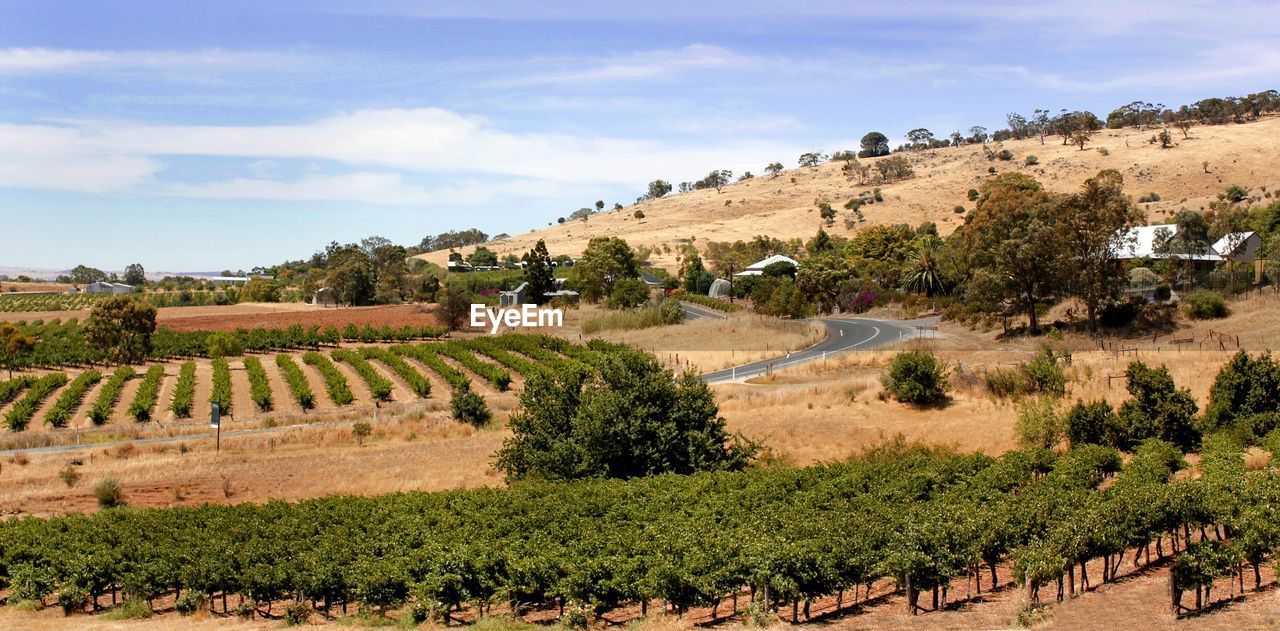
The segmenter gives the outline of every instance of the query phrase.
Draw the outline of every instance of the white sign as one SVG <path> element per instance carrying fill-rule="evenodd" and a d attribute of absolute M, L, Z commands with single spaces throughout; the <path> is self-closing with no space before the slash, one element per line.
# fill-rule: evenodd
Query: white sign
<path fill-rule="evenodd" d="M 504 325 L 508 328 L 524 328 L 559 327 L 563 326 L 564 316 L 562 309 L 552 308 L 541 308 L 531 304 L 522 305 L 518 308 L 505 308 L 491 309 L 482 304 L 472 304 L 470 315 L 471 327 L 486 329 L 492 334 L 496 334 L 500 327 Z"/>

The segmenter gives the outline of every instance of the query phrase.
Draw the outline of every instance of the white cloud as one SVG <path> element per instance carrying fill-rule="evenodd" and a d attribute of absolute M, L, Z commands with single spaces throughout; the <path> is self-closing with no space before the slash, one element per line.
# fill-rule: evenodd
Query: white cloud
<path fill-rule="evenodd" d="M 81 133 L 76 129 L 39 125 L 18 125 L 0 124 L 0 146 L 6 149 L 0 152 L 0 187 L 17 188 L 42 188 L 100 193 L 126 190 L 144 183 L 163 167 L 161 163 L 148 157 L 135 154 L 120 154 L 101 150 L 85 142 Z"/>
<path fill-rule="evenodd" d="M 679 73 L 704 70 L 747 69 L 766 65 L 765 59 L 739 54 L 721 47 L 702 44 L 694 44 L 675 50 L 658 50 L 641 52 L 621 57 L 590 67 L 573 67 L 497 82 L 498 85 L 529 86 L 556 84 L 579 84 L 587 82 L 614 81 L 626 81 L 659 77 Z"/>
<path fill-rule="evenodd" d="M 462 115 L 442 108 L 361 110 L 294 125 L 228 126 L 181 126 L 93 120 L 60 121 L 61 125 L 0 125 L 0 144 L 10 148 L 0 159 L 0 186 L 89 191 L 130 190 L 136 192 L 201 197 L 317 200 L 338 198 L 385 204 L 480 203 L 498 196 L 568 197 L 580 185 L 624 185 L 638 190 L 654 177 L 673 180 L 698 177 L 710 169 L 755 170 L 772 161 L 797 155 L 804 149 L 787 143 L 747 140 L 691 145 L 612 137 L 506 132 L 481 117 Z M 250 177 L 202 184 L 152 183 L 166 156 L 250 158 Z M 273 162 L 281 160 L 332 162 L 357 171 L 343 175 L 311 175 L 295 180 L 276 179 Z M 431 191 L 406 182 L 401 176 L 412 173 L 449 180 L 443 191 Z"/>
<path fill-rule="evenodd" d="M 230 51 L 219 49 L 209 49 L 197 51 L 129 51 L 41 48 L 0 48 L 0 74 L 32 74 L 62 72 L 92 72 L 106 70 L 194 70 L 223 68 L 234 70 L 258 70 L 299 65 L 308 61 L 306 57 L 289 53 L 266 51 Z"/>

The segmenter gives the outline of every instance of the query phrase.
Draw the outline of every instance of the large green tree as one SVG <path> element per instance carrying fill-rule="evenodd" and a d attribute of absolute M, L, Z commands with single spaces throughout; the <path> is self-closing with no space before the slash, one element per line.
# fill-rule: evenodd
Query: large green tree
<path fill-rule="evenodd" d="M 1097 330 L 1098 310 L 1117 297 L 1127 281 L 1126 272 L 1114 255 L 1124 247 L 1124 228 L 1142 220 L 1142 214 L 1123 191 L 1123 177 L 1116 170 L 1105 170 L 1084 183 L 1080 191 L 1060 199 L 1057 204 L 1056 221 L 1059 246 L 1070 262 L 1070 273 L 1064 276 L 1066 293 L 1080 300 L 1085 306 L 1089 330 Z"/>
<path fill-rule="evenodd" d="M 111 361 L 123 364 L 138 363 L 146 357 L 151 347 L 151 337 L 156 328 L 156 309 L 153 305 L 125 296 L 112 296 L 96 302 L 85 324 L 85 338 L 89 346 L 101 352 Z"/>
<path fill-rule="evenodd" d="M 638 277 L 638 263 L 635 253 L 624 240 L 616 237 L 596 237 L 591 239 L 579 260 L 575 263 L 573 277 L 583 299 L 592 302 L 597 302 L 612 293 L 614 283 L 621 279 Z"/>
<path fill-rule="evenodd" d="M 146 283 L 145 271 L 143 267 L 140 263 L 134 263 L 126 266 L 122 280 L 126 284 L 137 286 L 142 285 Z"/>
<path fill-rule="evenodd" d="M 532 250 L 521 257 L 524 264 L 524 279 L 528 284 L 527 288 L 529 299 L 536 304 L 543 304 L 547 301 L 546 294 L 555 290 L 553 269 L 551 265 L 551 259 L 544 240 L 539 239 Z"/>
<path fill-rule="evenodd" d="M 984 184 L 976 207 L 967 218 L 963 231 L 963 238 L 978 267 L 986 269 L 990 282 L 981 284 L 997 295 L 983 297 L 997 301 L 1007 301 L 1026 313 L 1031 331 L 1039 331 L 1037 307 L 1059 293 L 1063 251 L 1059 245 L 1052 198 L 1032 176 L 1011 171 L 999 175 Z"/>
<path fill-rule="evenodd" d="M 568 364 L 558 370 L 535 373 L 521 394 L 522 407 L 508 422 L 514 434 L 499 451 L 496 465 L 510 480 L 533 479 L 565 480 L 594 477 L 627 478 L 667 473 L 688 474 L 701 471 L 743 470 L 757 448 L 744 438 L 728 435 L 709 387 L 691 372 L 677 378 L 646 353 L 621 349 L 603 357 L 593 370 Z"/>
<path fill-rule="evenodd" d="M 37 342 L 35 338 L 27 335 L 9 323 L 1 323 L 0 328 L 0 363 L 8 372 L 11 380 L 13 370 L 23 368 L 34 350 Z"/>

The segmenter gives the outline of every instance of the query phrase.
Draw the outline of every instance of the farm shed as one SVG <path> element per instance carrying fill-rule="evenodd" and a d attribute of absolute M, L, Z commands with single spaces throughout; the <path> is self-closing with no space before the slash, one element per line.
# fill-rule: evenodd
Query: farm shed
<path fill-rule="evenodd" d="M 134 291 L 134 287 L 126 284 L 104 281 L 87 284 L 84 290 L 85 294 L 108 295 L 114 295 L 129 294 Z"/>
<path fill-rule="evenodd" d="M 793 258 L 780 254 L 776 254 L 748 266 L 742 271 L 735 274 L 735 276 L 759 276 L 763 274 L 763 270 L 771 264 L 780 263 L 788 263 L 795 267 L 799 268 L 799 262 Z"/>

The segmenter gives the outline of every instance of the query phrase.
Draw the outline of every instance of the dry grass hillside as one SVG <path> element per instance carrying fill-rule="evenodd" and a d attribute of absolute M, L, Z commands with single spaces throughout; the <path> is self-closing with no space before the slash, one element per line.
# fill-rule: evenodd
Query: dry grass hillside
<path fill-rule="evenodd" d="M 593 216 L 588 222 L 572 221 L 485 244 L 500 255 L 526 252 L 540 239 L 545 239 L 552 254 L 578 255 L 592 237 L 619 236 L 633 245 L 654 248 L 653 264 L 674 269 L 676 246 L 690 242 L 747 240 L 759 233 L 785 239 L 811 237 L 822 224 L 816 202 L 826 201 L 842 213 L 830 231 L 847 236 L 863 225 L 935 222 L 944 235 L 954 230 L 964 218 L 953 210 L 958 205 L 973 208 L 966 194 L 992 175 L 987 170 L 1029 172 L 1052 191 L 1070 192 L 1101 169 L 1116 169 L 1124 175 L 1127 192 L 1136 198 L 1156 191 L 1162 201 L 1143 205 L 1152 223 L 1182 207 L 1203 208 L 1231 183 L 1249 187 L 1254 196 L 1280 185 L 1280 117 L 1247 124 L 1194 127 L 1188 139 L 1172 129 L 1177 145 L 1165 150 L 1147 141 L 1158 129 L 1101 130 L 1083 150 L 1063 145 L 1058 137 L 989 144 L 993 150 L 1007 149 L 1013 153 L 1012 161 L 988 160 L 979 144 L 909 153 L 916 175 L 910 179 L 880 186 L 885 202 L 863 207 L 865 221 L 851 229 L 845 227 L 843 203 L 872 187 L 847 178 L 836 161 L 814 168 L 789 169 L 776 177 L 761 176 L 725 187 L 720 193 L 712 189 L 680 194 Z M 419 257 L 443 266 L 449 252 L 440 250 Z M 1038 156 L 1038 165 L 1025 165 L 1028 154 Z M 636 209 L 644 211 L 644 220 L 632 217 Z M 654 177 L 672 177 L 656 171 Z"/>

